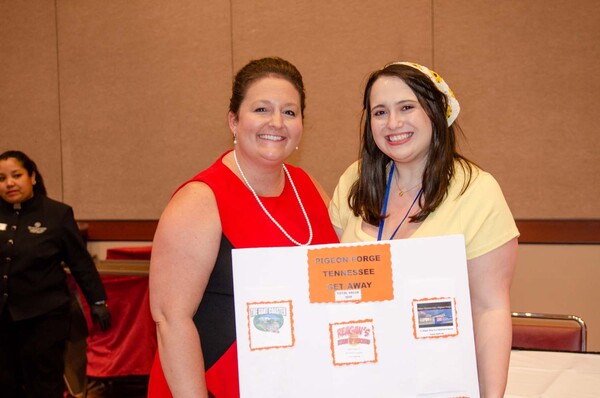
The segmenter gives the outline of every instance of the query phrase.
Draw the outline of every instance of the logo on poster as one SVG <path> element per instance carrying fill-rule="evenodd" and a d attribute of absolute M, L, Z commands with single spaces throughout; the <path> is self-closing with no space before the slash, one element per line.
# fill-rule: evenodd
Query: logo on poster
<path fill-rule="evenodd" d="M 342 327 L 337 330 L 337 345 L 346 345 L 371 344 L 371 332 L 370 328 L 364 326 L 352 325 Z"/>
<path fill-rule="evenodd" d="M 262 332 L 279 333 L 284 323 L 284 317 L 287 316 L 287 307 L 259 307 L 250 309 L 250 316 L 253 317 L 253 324 L 255 328 Z"/>

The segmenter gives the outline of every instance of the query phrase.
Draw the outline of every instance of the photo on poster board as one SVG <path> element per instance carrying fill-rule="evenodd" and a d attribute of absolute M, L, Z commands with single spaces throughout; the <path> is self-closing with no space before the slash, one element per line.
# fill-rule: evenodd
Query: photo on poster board
<path fill-rule="evenodd" d="M 450 297 L 444 298 L 417 299 L 413 300 L 413 325 L 414 335 L 416 339 L 427 338 L 438 338 L 458 336 L 458 325 L 455 302 L 455 298 Z"/>
<path fill-rule="evenodd" d="M 249 345 L 251 350 L 293 347 L 294 341 L 292 300 L 284 300 L 286 301 L 260 302 L 247 303 L 248 324 L 249 336 Z"/>
<path fill-rule="evenodd" d="M 346 365 L 355 365 L 363 363 L 377 362 L 377 350 L 373 323 L 372 319 L 361 320 L 335 323 L 329 325 L 333 363 L 335 366 Z"/>

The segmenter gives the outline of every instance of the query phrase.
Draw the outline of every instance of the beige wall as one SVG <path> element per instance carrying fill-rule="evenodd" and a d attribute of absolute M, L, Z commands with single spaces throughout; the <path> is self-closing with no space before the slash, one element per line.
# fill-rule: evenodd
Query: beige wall
<path fill-rule="evenodd" d="M 600 137 L 596 123 L 600 99 L 600 5 L 596 0 L 419 1 L 409 0 L 263 1 L 232 0 L 228 2 L 135 0 L 127 1 L 0 1 L 0 151 L 20 148 L 37 160 L 52 197 L 71 203 L 79 219 L 157 219 L 173 190 L 231 146 L 226 121 L 230 84 L 234 71 L 253 58 L 277 54 L 295 63 L 304 74 L 308 97 L 303 143 L 291 161 L 309 170 L 331 193 L 342 170 L 357 157 L 361 93 L 365 77 L 373 70 L 392 60 L 412 60 L 431 66 L 449 82 L 463 106 L 459 120 L 468 138 L 463 151 L 497 176 L 517 219 L 599 219 L 600 212 Z M 523 246 L 513 289 L 514 310 L 577 313 L 590 323 L 590 349 L 600 350 L 600 322 L 591 304 L 599 301 L 595 282 L 600 271 L 598 246 Z"/>
<path fill-rule="evenodd" d="M 361 92 L 366 74 L 387 62 L 400 59 L 417 61 L 433 67 L 447 79 L 459 98 L 463 110 L 459 119 L 469 139 L 463 150 L 497 177 L 517 218 L 598 218 L 600 187 L 600 140 L 594 117 L 600 103 L 600 49 L 600 4 L 596 1 L 520 0 L 499 2 L 460 0 L 447 1 L 347 0 L 296 2 L 238 1 L 223 2 L 173 1 L 63 1 L 18 2 L 0 0 L 0 150 L 17 147 L 29 153 L 40 165 L 52 196 L 73 205 L 79 219 L 156 219 L 176 186 L 209 164 L 231 144 L 226 118 L 231 77 L 236 70 L 251 58 L 277 54 L 294 62 L 305 75 L 308 97 L 304 140 L 292 162 L 308 169 L 331 193 L 342 170 L 357 157 Z"/>
<path fill-rule="evenodd" d="M 57 59 L 56 17 L 53 5 L 49 2 L 20 2 L 0 1 L 0 152 L 10 149 L 21 149 L 29 153 L 39 164 L 50 192 L 56 198 L 62 198 L 62 148 L 60 124 L 60 102 Z"/>
<path fill-rule="evenodd" d="M 600 302 L 600 245 L 520 245 L 518 263 L 511 290 L 511 306 L 513 311 L 522 312 L 531 312 L 576 315 L 581 317 L 585 320 L 588 327 L 588 351 L 600 351 L 600 312 L 597 307 Z"/>

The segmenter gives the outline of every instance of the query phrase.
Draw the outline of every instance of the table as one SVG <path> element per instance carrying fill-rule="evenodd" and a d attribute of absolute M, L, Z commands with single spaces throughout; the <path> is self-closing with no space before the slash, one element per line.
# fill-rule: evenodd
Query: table
<path fill-rule="evenodd" d="M 536 397 L 555 398 L 573 398 L 600 397 L 600 353 L 584 353 L 545 351 L 513 350 L 511 354 L 508 382 L 505 397 L 510 398 Z"/>
<path fill-rule="evenodd" d="M 92 377 L 105 378 L 136 375 L 149 375 L 157 346 L 156 332 L 154 323 L 151 317 L 149 306 L 147 264 L 145 273 L 131 273 L 114 270 L 106 274 L 101 271 L 101 277 L 108 296 L 108 303 L 112 318 L 112 326 L 108 331 L 102 332 L 91 321 L 86 302 L 82 299 L 90 333 L 87 342 L 87 375 Z M 107 260 L 138 260 L 149 260 L 151 247 L 122 248 L 108 249 Z"/>

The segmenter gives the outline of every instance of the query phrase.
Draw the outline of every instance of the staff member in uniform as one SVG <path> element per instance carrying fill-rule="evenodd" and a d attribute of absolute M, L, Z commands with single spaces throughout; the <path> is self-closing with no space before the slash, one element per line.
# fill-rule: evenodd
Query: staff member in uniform
<path fill-rule="evenodd" d="M 0 154 L 0 388 L 2 397 L 62 397 L 64 392 L 63 372 L 65 343 L 68 336 L 70 318 L 69 305 L 70 295 L 62 262 L 66 263 L 90 305 L 92 318 L 104 330 L 110 327 L 110 314 L 106 305 L 106 294 L 95 265 L 86 248 L 74 218 L 72 208 L 47 197 L 42 177 L 33 161 L 21 151 L 8 151 Z"/>

